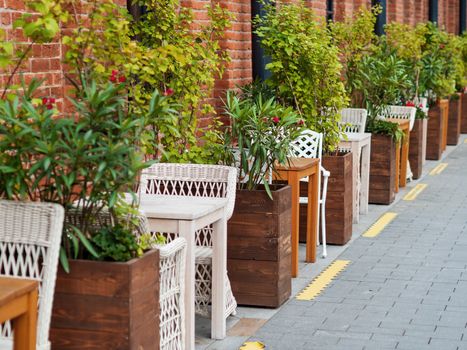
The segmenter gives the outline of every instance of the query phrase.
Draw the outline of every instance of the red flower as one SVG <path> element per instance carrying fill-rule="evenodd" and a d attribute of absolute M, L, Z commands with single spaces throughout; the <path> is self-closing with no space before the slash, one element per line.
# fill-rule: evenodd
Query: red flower
<path fill-rule="evenodd" d="M 419 106 L 419 108 L 423 108 L 423 104 L 419 104 L 418 108 Z"/>
<path fill-rule="evenodd" d="M 279 123 L 280 120 L 279 117 L 275 116 L 272 118 L 272 120 L 275 124 Z"/>
<path fill-rule="evenodd" d="M 168 88 L 168 90 L 167 88 L 163 94 L 165 96 L 172 96 L 174 94 L 174 90 L 170 88 Z"/>
<path fill-rule="evenodd" d="M 108 79 L 112 82 L 115 83 L 117 81 L 117 77 L 114 75 L 113 75 Z"/>
<path fill-rule="evenodd" d="M 42 103 L 43 105 L 47 104 L 48 100 L 49 99 L 45 97 L 43 98 L 42 99 Z"/>
<path fill-rule="evenodd" d="M 118 70 L 112 70 L 112 74 L 111 72 L 112 76 L 116 76 L 118 74 Z"/>
<path fill-rule="evenodd" d="M 56 100 L 55 98 L 49 98 L 49 103 L 53 104 L 57 101 Z"/>
<path fill-rule="evenodd" d="M 440 49 L 444 49 L 445 47 L 445 45 L 444 44 L 440 44 L 439 47 Z"/>
<path fill-rule="evenodd" d="M 415 107 L 415 106 L 414 102 L 410 101 L 407 101 L 406 104 L 406 106 L 411 107 Z"/>
<path fill-rule="evenodd" d="M 118 79 L 118 80 L 120 83 L 124 83 L 126 81 L 126 77 L 124 76 L 120 76 Z"/>
<path fill-rule="evenodd" d="M 46 108 L 49 110 L 53 109 L 53 105 L 52 104 L 48 104 L 47 103 Z"/>
<path fill-rule="evenodd" d="M 297 125 L 301 126 L 304 125 L 304 121 L 305 120 L 301 119 L 297 121 Z"/>

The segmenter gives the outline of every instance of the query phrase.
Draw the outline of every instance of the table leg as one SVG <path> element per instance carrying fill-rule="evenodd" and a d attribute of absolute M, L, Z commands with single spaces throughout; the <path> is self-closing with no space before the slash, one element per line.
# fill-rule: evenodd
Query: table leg
<path fill-rule="evenodd" d="M 193 221 L 181 221 L 179 223 L 179 236 L 185 238 L 187 241 L 186 260 L 185 281 L 185 339 L 186 349 L 195 349 L 195 254 L 194 250 L 195 246 L 195 237 L 196 233 L 194 223 Z"/>
<path fill-rule="evenodd" d="M 409 148 L 410 132 L 407 128 L 405 131 L 405 138 L 403 141 L 401 154 L 401 164 L 400 183 L 400 187 L 405 187 L 407 182 L 407 164 L 408 162 Z"/>
<path fill-rule="evenodd" d="M 226 302 L 226 281 L 225 281 L 227 270 L 227 220 L 224 218 L 213 224 L 213 239 L 212 278 L 212 308 L 211 331 L 211 338 L 216 339 L 224 339 L 226 335 L 226 320 L 225 316 Z"/>
<path fill-rule="evenodd" d="M 368 214 L 369 190 L 369 180 L 370 158 L 371 154 L 370 150 L 371 144 L 369 141 L 368 143 L 362 147 L 362 151 L 361 162 L 362 162 L 360 174 L 361 174 L 360 194 L 359 199 L 360 197 L 360 214 Z"/>
<path fill-rule="evenodd" d="M 352 190 L 353 194 L 353 223 L 359 223 L 359 185 L 360 171 L 359 173 L 360 165 L 360 144 L 356 142 L 352 142 L 352 146 L 351 150 L 353 154 L 352 161 L 353 161 L 352 168 L 353 186 Z"/>
<path fill-rule="evenodd" d="M 298 277 L 298 261 L 299 239 L 299 206 L 300 186 L 299 179 L 296 173 L 292 171 L 289 175 L 288 183 L 292 189 L 292 230 L 291 234 L 292 256 L 292 277 Z M 307 247 L 309 242 L 307 238 Z"/>
<path fill-rule="evenodd" d="M 395 185 L 395 191 L 396 193 L 399 192 L 399 187 L 400 169 L 400 159 L 401 147 L 401 143 L 400 141 L 396 143 L 396 160 L 395 158 L 396 164 Z"/>
<path fill-rule="evenodd" d="M 27 305 L 27 312 L 14 319 L 14 350 L 32 350 L 36 349 L 36 336 L 37 328 L 36 324 L 37 320 L 38 293 L 36 289 L 24 296 L 25 302 Z"/>
<path fill-rule="evenodd" d="M 319 168 L 319 164 L 317 164 L 315 173 L 309 177 L 308 188 L 307 223 L 306 256 L 306 262 L 316 262 L 316 251 L 317 243 L 318 227 L 319 205 L 319 179 L 320 173 Z"/>

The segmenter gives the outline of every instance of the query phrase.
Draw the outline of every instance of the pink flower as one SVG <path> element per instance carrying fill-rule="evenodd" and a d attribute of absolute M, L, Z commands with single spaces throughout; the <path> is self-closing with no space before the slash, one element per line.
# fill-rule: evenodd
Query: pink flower
<path fill-rule="evenodd" d="M 418 108 L 419 106 L 419 108 L 423 108 L 423 104 L 419 104 Z"/>
<path fill-rule="evenodd" d="M 275 116 L 272 118 L 272 121 L 276 124 L 280 122 L 280 121 L 279 117 Z"/>
<path fill-rule="evenodd" d="M 167 88 L 163 94 L 165 96 L 172 96 L 174 94 L 174 90 L 170 88 L 168 88 L 168 90 Z"/>

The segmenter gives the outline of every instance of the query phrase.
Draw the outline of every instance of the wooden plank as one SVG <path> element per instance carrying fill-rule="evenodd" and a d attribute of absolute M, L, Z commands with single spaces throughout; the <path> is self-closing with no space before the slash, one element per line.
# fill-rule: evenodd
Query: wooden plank
<path fill-rule="evenodd" d="M 394 192 L 396 177 L 396 145 L 393 139 L 388 135 L 372 135 L 370 168 L 369 191 L 369 203 L 382 204 L 389 204 L 395 199 L 395 192 Z"/>
<path fill-rule="evenodd" d="M 467 94 L 465 93 L 463 93 L 461 99 L 462 100 L 461 105 L 461 133 L 467 133 Z"/>
<path fill-rule="evenodd" d="M 428 126 L 427 135 L 427 142 L 426 159 L 431 160 L 439 160 L 442 154 L 443 132 L 444 127 L 443 120 L 442 111 L 439 104 L 434 106 L 430 107 L 429 112 Z"/>
<path fill-rule="evenodd" d="M 456 93 L 457 98 L 451 98 L 449 102 L 448 122 L 447 139 L 447 145 L 458 145 L 459 141 L 461 125 L 462 101 L 462 94 Z"/>
<path fill-rule="evenodd" d="M 413 176 L 413 179 L 417 179 L 421 176 L 423 168 L 423 119 L 416 119 L 412 130 L 410 133 L 410 137 L 409 160 Z"/>

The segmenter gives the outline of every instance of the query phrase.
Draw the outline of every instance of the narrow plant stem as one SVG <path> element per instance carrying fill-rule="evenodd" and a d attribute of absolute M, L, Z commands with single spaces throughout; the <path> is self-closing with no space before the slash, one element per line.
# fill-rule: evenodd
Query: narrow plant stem
<path fill-rule="evenodd" d="M 7 91 L 11 85 L 13 78 L 24 60 L 27 56 L 31 50 L 33 45 L 36 42 L 32 41 L 28 46 L 26 50 L 23 52 L 18 61 L 12 73 L 11 73 L 5 86 L 2 94 L 1 99 L 4 99 L 5 96 Z"/>

